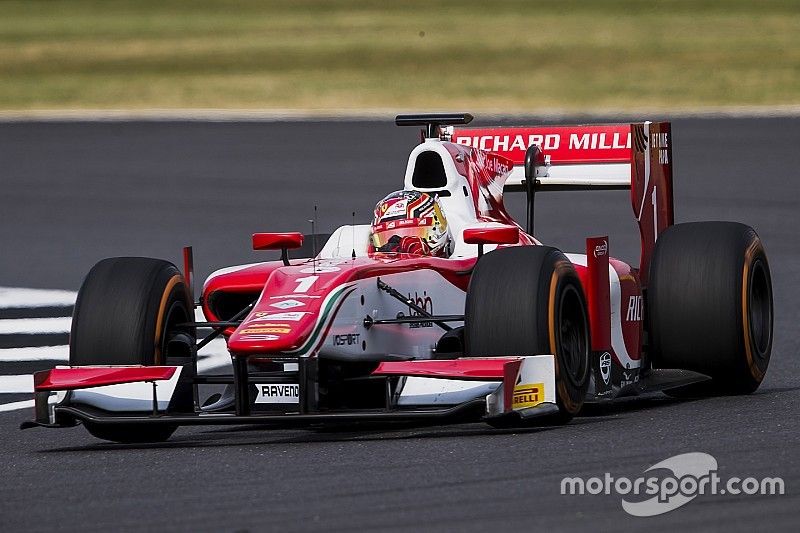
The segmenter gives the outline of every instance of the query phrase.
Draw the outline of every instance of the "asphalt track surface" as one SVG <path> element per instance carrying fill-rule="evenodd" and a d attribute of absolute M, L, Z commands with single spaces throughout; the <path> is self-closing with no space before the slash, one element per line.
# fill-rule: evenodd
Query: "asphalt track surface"
<path fill-rule="evenodd" d="M 501 431 L 474 424 L 427 428 L 370 428 L 322 431 L 233 428 L 181 429 L 167 444 L 139 446 L 114 445 L 96 440 L 79 427 L 67 430 L 17 430 L 28 411 L 0 412 L 0 531 L 121 530 L 261 531 L 387 529 L 446 531 L 515 530 L 717 530 L 721 531 L 796 530 L 800 517 L 800 363 L 797 358 L 800 309 L 800 119 L 673 119 L 676 220 L 737 220 L 753 225 L 765 242 L 772 270 L 776 316 L 772 362 L 762 389 L 752 396 L 680 402 L 658 395 L 591 412 L 560 428 Z M 0 123 L 0 286 L 77 289 L 85 272 L 101 257 L 142 254 L 179 261 L 181 245 L 193 244 L 199 276 L 221 266 L 264 258 L 248 248 L 253 231 L 309 230 L 314 204 L 319 205 L 318 229 L 327 230 L 355 219 L 367 222 L 374 202 L 401 185 L 406 156 L 415 143 L 416 132 L 376 122 L 270 123 L 152 123 Z M 653 518 L 635 518 L 622 511 L 619 495 L 561 496 L 560 483 L 563 476 L 638 476 L 651 465 L 678 453 L 705 451 L 718 459 L 720 476 L 783 477 L 785 496 L 700 496 L 681 508 Z M 611 255 L 636 261 L 637 235 L 627 194 L 617 192 L 540 194 L 537 205 L 538 237 L 566 250 L 581 249 L 586 235 L 611 234 Z M 520 198 L 508 200 L 513 213 L 523 214 Z"/>

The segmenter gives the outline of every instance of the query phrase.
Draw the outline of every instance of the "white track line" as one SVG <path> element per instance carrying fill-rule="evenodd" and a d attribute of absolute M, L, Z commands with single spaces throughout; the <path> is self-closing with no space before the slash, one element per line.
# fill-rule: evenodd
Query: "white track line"
<path fill-rule="evenodd" d="M 74 305 L 78 292 L 62 290 L 53 290 L 5 287 L 0 287 L 0 308 L 21 308 L 44 307 L 57 307 Z"/>
<path fill-rule="evenodd" d="M 24 400 L 0 405 L 0 412 L 14 411 L 17 410 L 29 408 L 33 408 L 35 404 L 33 400 Z"/>
<path fill-rule="evenodd" d="M 31 348 L 21 348 L 0 350 L 0 361 L 19 360 L 33 360 L 32 356 L 44 360 L 68 360 L 68 346 L 53 346 L 55 347 Z M 215 369 L 230 367 L 231 363 L 225 339 L 215 339 L 202 349 L 199 355 L 198 372 L 203 373 Z M 32 393 L 33 387 L 33 375 L 12 375 L 10 376 L 0 376 L 0 393 Z M 0 405 L 0 412 L 30 408 L 34 406 L 33 399 Z M 21 350 L 26 350 L 26 359 L 5 359 L 5 353 L 11 350 L 17 350 L 17 354 Z"/>
<path fill-rule="evenodd" d="M 33 375 L 9 375 L 7 376 L 0 376 L 0 393 L 24 393 L 33 394 Z"/>
<path fill-rule="evenodd" d="M 71 326 L 71 317 L 53 317 L 51 318 L 32 318 L 10 319 L 0 320 L 0 335 L 5 334 L 35 334 L 58 333 L 69 333 Z"/>
<path fill-rule="evenodd" d="M 56 346 L 26 347 L 0 349 L 0 362 L 40 361 L 45 360 L 68 361 L 69 355 L 69 347 L 66 345 Z"/>

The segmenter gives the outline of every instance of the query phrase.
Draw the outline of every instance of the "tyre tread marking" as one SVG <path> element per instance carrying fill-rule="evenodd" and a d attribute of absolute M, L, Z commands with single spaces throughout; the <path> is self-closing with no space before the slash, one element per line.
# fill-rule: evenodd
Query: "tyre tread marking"
<path fill-rule="evenodd" d="M 162 334 L 162 330 L 164 315 L 166 311 L 166 304 L 173 289 L 178 283 L 182 282 L 183 279 L 181 274 L 175 274 L 169 279 L 163 292 L 161 298 L 155 326 L 154 351 L 154 363 L 157 365 L 161 364 L 161 344 L 160 339 Z"/>
<path fill-rule="evenodd" d="M 762 381 L 765 373 L 758 367 L 753 356 L 752 349 L 752 343 L 750 327 L 750 318 L 749 314 L 750 308 L 749 296 L 750 282 L 750 268 L 754 258 L 760 246 L 760 240 L 757 238 L 752 239 L 745 252 L 744 263 L 743 267 L 741 292 L 742 314 L 742 325 L 744 340 L 745 354 L 748 368 L 752 377 L 758 382 Z"/>

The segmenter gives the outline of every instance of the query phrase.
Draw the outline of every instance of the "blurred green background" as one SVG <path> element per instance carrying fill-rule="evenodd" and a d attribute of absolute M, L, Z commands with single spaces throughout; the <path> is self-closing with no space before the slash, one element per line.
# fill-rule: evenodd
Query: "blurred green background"
<path fill-rule="evenodd" d="M 183 108 L 345 110 L 413 108 L 512 112 L 546 110 L 669 109 L 735 105 L 800 105 L 800 1 L 686 1 L 682 0 L 516 1 L 170 1 L 26 0 L 0 2 L 0 110 Z"/>

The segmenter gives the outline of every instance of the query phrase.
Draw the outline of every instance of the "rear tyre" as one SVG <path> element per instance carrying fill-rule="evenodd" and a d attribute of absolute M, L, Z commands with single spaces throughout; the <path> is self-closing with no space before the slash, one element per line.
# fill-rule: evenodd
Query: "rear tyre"
<path fill-rule="evenodd" d="M 70 340 L 70 366 L 97 365 L 165 365 L 171 357 L 191 357 L 195 342 L 194 328 L 180 327 L 179 324 L 193 321 L 193 307 L 185 280 L 177 268 L 167 261 L 146 258 L 125 257 L 105 259 L 96 264 L 86 277 L 78 294 L 74 310 Z M 154 442 L 166 440 L 175 430 L 176 426 L 155 426 L 151 427 L 122 425 L 104 426 L 86 423 L 87 430 L 98 438 L 120 442 Z"/>
<path fill-rule="evenodd" d="M 769 362 L 772 344 L 773 316 L 772 288 L 769 265 L 761 240 L 753 229 L 743 224 L 727 222 L 697 222 L 672 226 L 659 236 L 650 268 L 650 282 L 647 293 L 647 318 L 650 335 L 650 353 L 655 367 L 688 369 L 711 376 L 711 381 L 669 390 L 668 394 L 681 397 L 720 394 L 747 394 L 756 390 L 764 378 Z"/>
<path fill-rule="evenodd" d="M 545 421 L 553 423 L 566 423 L 580 411 L 588 388 L 590 372 L 589 361 L 590 341 L 586 304 L 580 281 L 571 262 L 558 249 L 542 246 L 502 248 L 484 255 L 477 263 L 468 288 L 465 309 L 465 356 L 506 356 L 544 354 L 555 354 L 555 377 L 557 402 L 559 413 Z"/>

